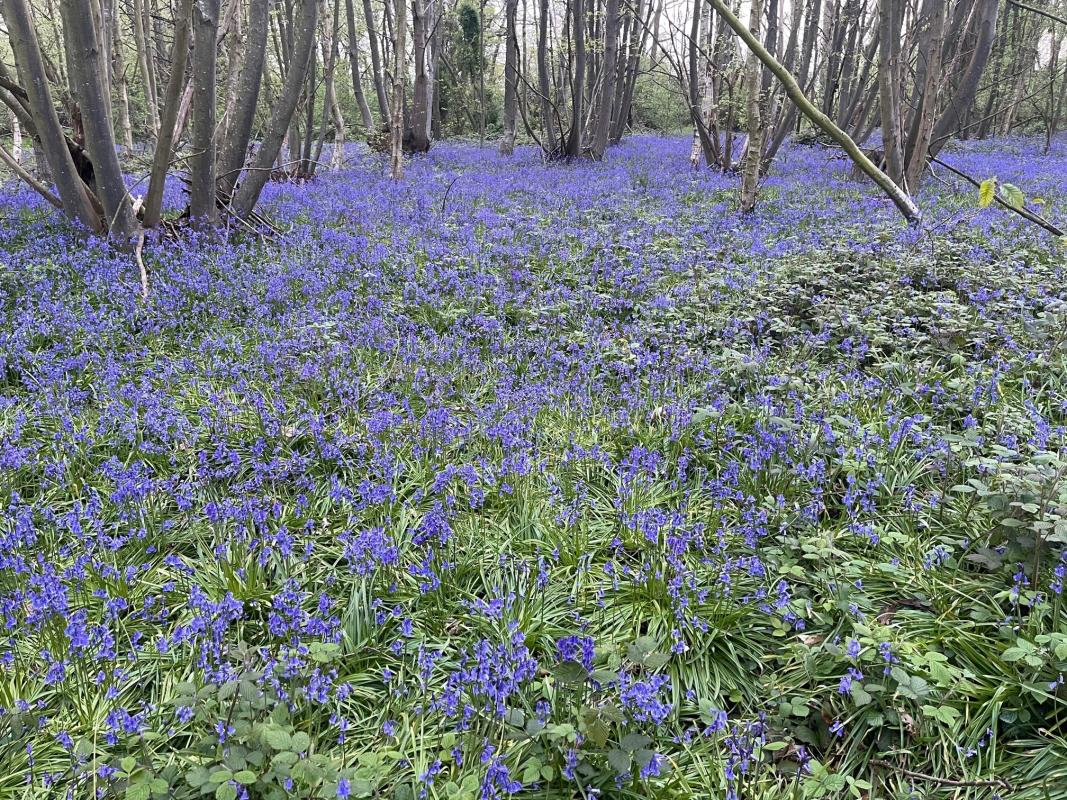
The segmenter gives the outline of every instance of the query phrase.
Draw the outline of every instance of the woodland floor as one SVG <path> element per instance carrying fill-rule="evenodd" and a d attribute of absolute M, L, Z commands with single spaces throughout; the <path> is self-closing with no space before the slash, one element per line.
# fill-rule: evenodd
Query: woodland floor
<path fill-rule="evenodd" d="M 286 232 L 266 244 L 244 235 L 148 246 L 151 296 L 142 302 L 129 256 L 79 238 L 26 193 L 5 193 L 0 246 L 0 798 L 434 798 L 993 798 L 1067 798 L 1067 610 L 1062 602 L 1067 540 L 1067 292 L 1064 245 L 1001 209 L 979 209 L 977 191 L 940 171 L 919 193 L 927 228 L 908 230 L 832 149 L 791 146 L 774 168 L 756 215 L 737 216 L 734 177 L 690 170 L 687 139 L 635 137 L 597 164 L 546 167 L 528 150 L 509 160 L 470 146 L 440 145 L 393 184 L 374 157 L 353 151 L 353 169 L 267 189 L 266 209 Z M 956 145 L 944 158 L 976 176 L 1014 183 L 1052 219 L 1067 220 L 1067 138 L 1046 154 L 1030 138 Z"/>

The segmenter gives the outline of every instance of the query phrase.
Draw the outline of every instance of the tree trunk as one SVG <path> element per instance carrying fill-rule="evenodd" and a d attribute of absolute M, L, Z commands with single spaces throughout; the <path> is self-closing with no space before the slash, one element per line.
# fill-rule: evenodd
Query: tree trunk
<path fill-rule="evenodd" d="M 270 0 L 250 0 L 248 23 L 244 44 L 244 52 L 237 80 L 236 104 L 229 110 L 230 118 L 226 136 L 221 145 L 218 163 L 218 192 L 225 199 L 232 195 L 251 143 L 251 136 L 262 80 L 269 23 Z"/>
<path fill-rule="evenodd" d="M 427 36 L 425 0 L 411 0 L 415 76 L 413 92 L 412 120 L 410 138 L 412 150 L 416 152 L 427 152 L 430 145 L 428 135 L 428 122 L 430 111 L 429 105 L 430 101 L 426 66 L 427 46 Z"/>
<path fill-rule="evenodd" d="M 12 134 L 12 144 L 11 153 L 13 158 L 16 163 L 21 163 L 23 143 L 22 138 L 22 129 L 18 116 L 13 113 L 11 118 Z"/>
<path fill-rule="evenodd" d="M 936 156 L 953 133 L 957 130 L 964 115 L 971 106 L 981 78 L 987 64 L 995 37 L 999 6 L 998 0 L 978 0 L 980 6 L 976 9 L 977 17 L 975 25 L 976 38 L 968 65 L 946 110 L 934 127 L 929 152 L 930 157 Z"/>
<path fill-rule="evenodd" d="M 101 50 L 94 26 L 84 23 L 91 18 L 92 10 L 88 0 L 64 0 L 60 8 L 70 48 L 67 54 L 69 73 L 74 81 L 84 129 L 86 149 L 93 164 L 93 174 L 105 215 L 104 228 L 121 240 L 129 240 L 138 228 L 116 153 L 114 136 L 101 76 L 107 60 Z"/>
<path fill-rule="evenodd" d="M 585 42 L 586 15 L 585 0 L 569 0 L 569 5 L 572 12 L 572 29 L 574 60 L 573 82 L 571 95 L 572 103 L 571 123 L 565 147 L 565 155 L 569 158 L 575 158 L 581 155 L 582 147 L 582 130 L 583 126 L 585 90 L 584 86 L 587 57 Z"/>
<path fill-rule="evenodd" d="M 592 157 L 598 160 L 603 158 L 607 145 L 610 132 L 617 70 L 620 19 L 619 0 L 606 0 L 604 24 L 604 54 L 601 70 L 599 105 L 592 139 L 591 152 Z"/>
<path fill-rule="evenodd" d="M 368 35 L 372 69 L 372 75 L 382 120 L 387 121 L 391 119 L 391 107 L 386 89 L 381 57 L 379 53 L 379 39 L 371 0 L 363 0 L 363 5 Z"/>
<path fill-rule="evenodd" d="M 111 16 L 113 29 L 112 42 L 112 59 L 113 85 L 118 85 L 119 115 L 119 122 L 121 131 L 123 148 L 128 151 L 132 150 L 134 145 L 130 115 L 128 81 L 126 76 L 121 27 L 119 23 L 119 14 L 114 12 Z"/>
<path fill-rule="evenodd" d="M 501 155 L 509 156 L 513 154 L 515 143 L 518 109 L 518 74 L 520 57 L 516 26 L 518 0 L 505 0 L 505 50 L 503 118 L 503 133 L 499 148 Z"/>
<path fill-rule="evenodd" d="M 218 222 L 216 199 L 216 150 L 215 133 L 216 111 L 216 38 L 219 22 L 219 0 L 195 0 L 193 8 L 193 53 L 192 76 L 193 94 L 191 148 L 189 184 L 190 216 L 195 225 L 211 226 Z"/>
<path fill-rule="evenodd" d="M 296 109 L 307 74 L 315 36 L 317 16 L 317 0 L 298 0 L 299 14 L 295 24 L 294 46 L 280 95 L 276 100 L 270 122 L 252 165 L 238 189 L 232 206 L 239 217 L 247 217 L 255 206 L 281 148 L 287 129 Z"/>
<path fill-rule="evenodd" d="M 558 154 L 562 144 L 561 139 L 562 133 L 559 129 L 555 115 L 555 109 L 550 95 L 551 91 L 548 52 L 548 30 L 550 10 L 549 0 L 540 0 L 539 7 L 537 58 L 538 80 L 538 92 L 540 96 L 541 115 L 544 132 L 543 149 L 546 155 L 553 157 Z"/>
<path fill-rule="evenodd" d="M 746 67 L 746 123 L 748 139 L 741 181 L 740 208 L 743 213 L 750 213 L 755 209 L 762 161 L 763 128 L 761 122 L 761 63 L 755 54 L 750 53 Z M 754 39 L 759 39 L 762 10 L 762 0 L 750 0 L 750 9 L 749 32 Z"/>
<path fill-rule="evenodd" d="M 363 89 L 359 63 L 358 39 L 354 13 L 353 0 L 346 0 L 346 7 L 348 38 L 348 52 L 353 90 L 360 113 L 365 135 L 373 131 L 373 117 Z"/>
<path fill-rule="evenodd" d="M 138 65 L 142 80 L 142 86 L 144 91 L 148 126 L 153 138 L 157 138 L 160 130 L 156 92 L 156 82 L 150 59 L 149 46 L 150 31 L 146 29 L 146 17 L 144 9 L 144 0 L 134 0 L 132 18 L 138 61 Z"/>
<path fill-rule="evenodd" d="M 894 183 L 902 185 L 904 177 L 902 130 L 900 121 L 901 97 L 900 39 L 903 9 L 899 0 L 879 0 L 879 30 L 880 36 L 878 81 L 884 156 L 887 174 Z"/>
<path fill-rule="evenodd" d="M 391 142 L 390 173 L 393 180 L 400 180 L 403 176 L 404 102 L 405 94 L 407 6 L 407 0 L 397 0 L 393 53 L 394 59 L 393 70 L 392 111 L 390 119 L 390 136 Z"/>
<path fill-rule="evenodd" d="M 147 228 L 156 227 L 160 221 L 163 192 L 173 150 L 176 132 L 176 126 L 188 55 L 193 0 L 182 0 L 175 13 L 175 27 L 171 59 L 171 73 L 168 80 L 162 113 L 159 122 L 159 131 L 150 176 L 149 187 L 144 204 L 143 225 Z"/>

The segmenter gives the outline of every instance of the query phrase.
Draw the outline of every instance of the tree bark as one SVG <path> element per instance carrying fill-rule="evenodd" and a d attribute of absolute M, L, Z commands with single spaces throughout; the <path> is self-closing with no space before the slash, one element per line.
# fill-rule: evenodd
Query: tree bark
<path fill-rule="evenodd" d="M 171 57 L 171 73 L 168 79 L 162 112 L 159 123 L 159 132 L 151 169 L 149 187 L 144 204 L 143 225 L 147 228 L 154 228 L 160 223 L 163 192 L 175 142 L 177 118 L 185 79 L 185 70 L 188 58 L 192 7 L 193 0 L 182 0 L 175 13 L 175 29 Z"/>
<path fill-rule="evenodd" d="M 416 152 L 427 152 L 430 146 L 428 135 L 429 104 L 430 100 L 426 64 L 428 31 L 426 25 L 425 0 L 411 0 L 415 78 L 413 88 L 412 119 L 410 137 L 411 149 Z"/>
<path fill-rule="evenodd" d="M 886 174 L 897 184 L 903 184 L 904 177 L 903 146 L 900 116 L 901 97 L 900 39 L 903 10 L 900 0 L 879 0 L 879 32 L 880 36 L 878 81 L 879 85 L 879 102 Z"/>
<path fill-rule="evenodd" d="M 934 127 L 929 152 L 930 157 L 936 156 L 953 133 L 957 130 L 966 111 L 971 107 L 979 82 L 987 64 L 996 34 L 996 26 L 1000 4 L 997 0 L 977 0 L 980 4 L 977 10 L 975 41 L 967 68 L 961 77 L 956 91 L 952 97 L 947 108 Z"/>
<path fill-rule="evenodd" d="M 540 0 L 539 7 L 537 56 L 538 84 L 538 93 L 540 97 L 542 124 L 544 130 L 543 149 L 546 155 L 553 157 L 557 155 L 562 145 L 561 139 L 562 133 L 559 129 L 555 115 L 555 108 L 550 95 L 551 91 L 548 51 L 548 30 L 550 9 L 548 0 Z"/>

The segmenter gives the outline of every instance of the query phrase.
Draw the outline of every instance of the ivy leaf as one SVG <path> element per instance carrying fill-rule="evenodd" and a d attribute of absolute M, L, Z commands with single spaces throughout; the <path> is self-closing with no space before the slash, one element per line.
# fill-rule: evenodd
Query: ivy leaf
<path fill-rule="evenodd" d="M 1023 192 L 1016 186 L 1005 182 L 1000 188 L 1002 199 L 1011 207 L 1017 209 L 1022 209 L 1025 202 L 1025 198 Z"/>
<path fill-rule="evenodd" d="M 979 189 L 979 198 L 978 203 L 981 208 L 985 208 L 992 204 L 995 195 L 997 178 L 991 177 L 982 182 Z"/>

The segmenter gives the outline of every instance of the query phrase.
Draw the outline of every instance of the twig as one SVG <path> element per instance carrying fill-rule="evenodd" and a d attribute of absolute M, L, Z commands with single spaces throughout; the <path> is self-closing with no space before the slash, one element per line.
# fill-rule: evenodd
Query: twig
<path fill-rule="evenodd" d="M 1023 3 L 1018 0 L 1008 0 L 1009 4 L 1017 7 L 1045 17 L 1056 22 L 1067 25 L 1067 20 L 1043 9 L 1037 8 Z"/>
<path fill-rule="evenodd" d="M 880 766 L 898 771 L 906 777 L 923 780 L 947 786 L 960 787 L 998 787 L 1010 792 L 1012 788 L 1011 784 L 1003 778 L 967 780 L 960 780 L 944 778 L 910 770 L 881 759 L 871 759 L 869 763 L 876 766 Z"/>
<path fill-rule="evenodd" d="M 450 193 L 453 187 L 458 180 L 460 176 L 457 175 L 449 184 L 442 198 L 439 215 L 443 215 L 445 211 L 447 201 Z"/>
<path fill-rule="evenodd" d="M 1067 235 L 1062 229 L 1038 214 L 1023 206 L 1015 206 L 1002 199 L 996 192 L 993 199 L 997 204 L 1006 209 L 1012 211 L 1054 235 L 1061 237 Z M 940 165 L 977 188 L 981 188 L 981 184 L 978 180 L 936 157 L 932 157 L 931 161 Z"/>

